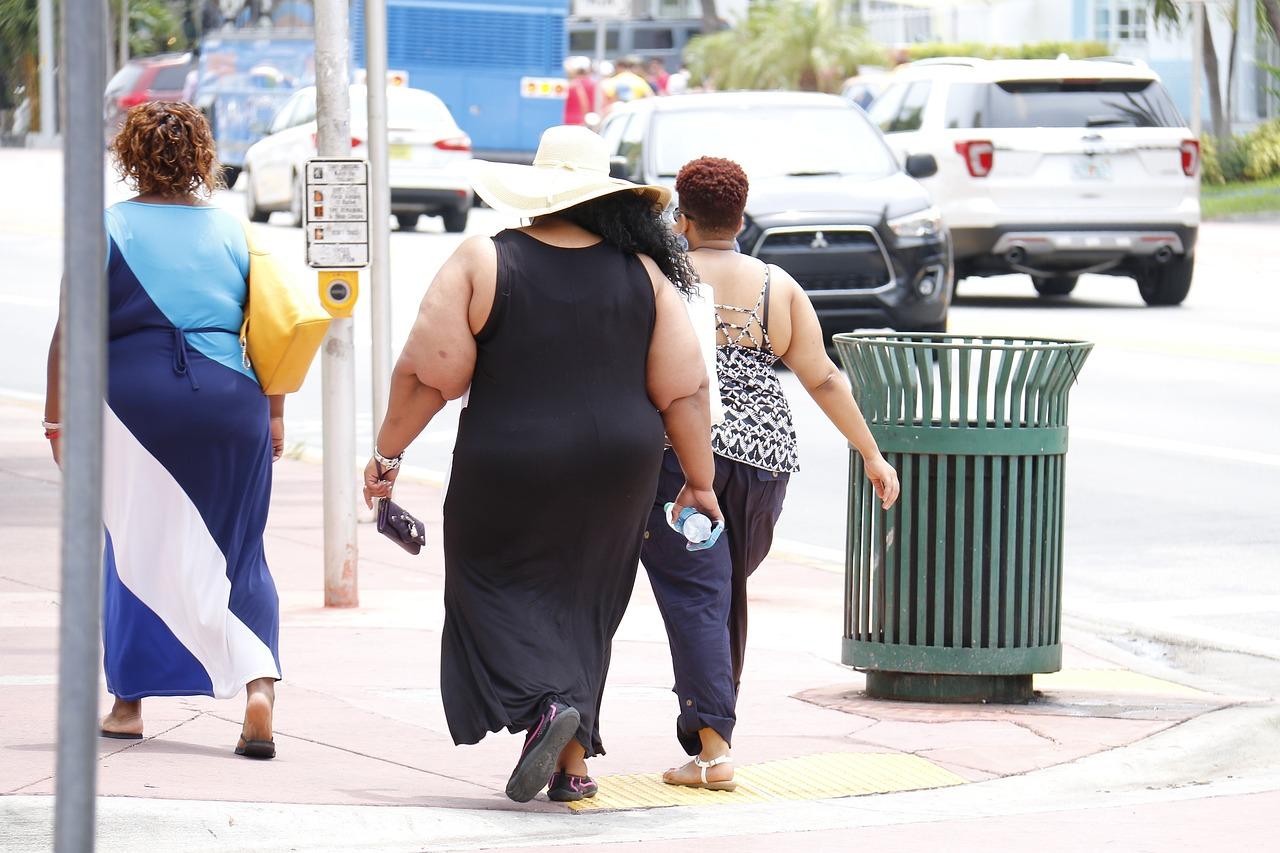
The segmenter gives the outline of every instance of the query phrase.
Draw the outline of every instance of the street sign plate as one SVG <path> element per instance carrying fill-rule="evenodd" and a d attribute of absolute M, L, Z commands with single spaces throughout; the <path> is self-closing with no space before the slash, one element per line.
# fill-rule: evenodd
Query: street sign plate
<path fill-rule="evenodd" d="M 315 158 L 308 161 L 305 168 L 304 206 L 307 262 L 312 268 L 354 268 L 367 266 L 369 261 L 369 228 L 368 163 L 362 158 Z"/>
<path fill-rule="evenodd" d="M 630 16 L 632 9 L 632 0 L 573 0 L 573 13 L 575 17 L 597 19 L 622 19 Z"/>

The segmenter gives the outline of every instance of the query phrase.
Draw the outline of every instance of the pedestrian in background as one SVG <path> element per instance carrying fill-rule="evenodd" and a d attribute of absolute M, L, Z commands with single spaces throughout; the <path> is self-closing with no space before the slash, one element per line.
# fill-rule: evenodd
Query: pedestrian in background
<path fill-rule="evenodd" d="M 666 86 L 666 92 L 670 95 L 674 95 L 686 93 L 689 89 L 690 73 L 689 69 L 682 63 L 677 71 L 669 76 Z"/>
<path fill-rule="evenodd" d="M 504 728 L 527 736 L 505 792 L 523 803 L 548 786 L 550 799 L 567 802 L 596 794 L 585 760 L 603 752 L 598 715 L 614 635 L 632 593 L 644 526 L 662 462 L 664 427 L 684 476 L 671 498 L 719 520 L 713 484 L 707 372 L 678 291 L 691 293 L 695 275 L 661 216 L 671 191 L 610 178 L 607 146 L 586 127 L 553 127 L 544 133 L 532 167 L 474 161 L 474 191 L 492 207 L 533 224 L 464 242 L 433 280 L 393 375 L 387 414 L 365 473 L 365 498 L 389 497 L 404 450 L 448 400 L 470 393 L 460 421 L 444 512 L 445 616 L 441 654 L 441 688 L 449 729 L 457 744 L 470 744 Z"/>
<path fill-rule="evenodd" d="M 843 374 L 827 355 L 816 312 L 802 288 L 784 270 L 736 252 L 735 237 L 742 229 L 749 180 L 736 162 L 702 157 L 683 166 L 675 181 L 679 201 L 673 230 L 688 240 L 690 260 L 701 282 L 713 288 L 718 330 L 716 369 L 724 420 L 711 428 L 715 465 L 714 489 L 725 518 L 725 534 L 712 548 L 690 552 L 685 537 L 669 528 L 664 507 L 680 487 L 680 469 L 674 456 L 665 458 L 641 553 L 669 636 L 679 708 L 676 736 L 693 761 L 663 774 L 668 784 L 731 790 L 735 787 L 730 752 L 747 638 L 747 580 L 769 553 L 790 475 L 798 469 L 796 436 L 788 403 L 774 367 L 781 359 L 864 460 L 868 477 L 887 510 L 900 492 L 897 474 L 880 453 Z"/>
<path fill-rule="evenodd" d="M 118 169 L 137 195 L 106 210 L 108 301 L 108 383 L 104 431 L 104 519 L 106 531 L 103 613 L 104 668 L 114 707 L 101 722 L 102 737 L 135 739 L 143 737 L 143 697 L 201 695 L 230 699 L 246 686 L 247 704 L 237 754 L 260 758 L 275 757 L 272 726 L 275 681 L 279 679 L 277 593 L 264 556 L 263 536 L 271 493 L 271 465 L 283 452 L 283 396 L 267 398 L 242 353 L 239 336 L 245 313 L 249 254 L 242 221 L 206 201 L 219 182 L 213 139 L 204 116 L 189 104 L 157 102 L 131 108 L 111 150 Z M 59 461 L 59 319 L 49 351 L 45 430 Z"/>
<path fill-rule="evenodd" d="M 663 59 L 655 57 L 650 59 L 647 64 L 647 79 L 653 91 L 659 96 L 668 94 L 668 82 L 671 75 L 666 71 Z"/>
<path fill-rule="evenodd" d="M 589 118 L 596 113 L 596 82 L 592 79 L 591 60 L 584 56 L 571 56 L 564 61 L 568 84 L 563 119 L 564 125 L 590 125 Z"/>
<path fill-rule="evenodd" d="M 627 103 L 631 101 L 654 96 L 654 92 L 647 80 L 638 73 L 642 70 L 640 59 L 633 57 L 623 57 L 616 62 L 614 74 L 603 81 L 601 85 L 608 105 L 616 103 Z"/>

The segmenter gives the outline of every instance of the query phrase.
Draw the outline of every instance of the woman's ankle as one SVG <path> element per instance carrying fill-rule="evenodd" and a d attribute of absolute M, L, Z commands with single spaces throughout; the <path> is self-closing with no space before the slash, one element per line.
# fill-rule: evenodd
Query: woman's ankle
<path fill-rule="evenodd" d="M 730 744 L 712 728 L 706 727 L 699 731 L 701 744 L 700 759 L 706 761 L 730 754 Z"/>

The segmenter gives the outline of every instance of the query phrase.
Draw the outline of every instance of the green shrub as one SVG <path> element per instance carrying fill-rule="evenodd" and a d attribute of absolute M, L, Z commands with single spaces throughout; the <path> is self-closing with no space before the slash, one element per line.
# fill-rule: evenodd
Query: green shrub
<path fill-rule="evenodd" d="M 1273 119 L 1260 125 L 1240 140 L 1240 145 L 1243 163 L 1242 171 L 1245 178 L 1252 180 L 1262 180 L 1275 176 L 1280 176 L 1280 119 Z"/>
<path fill-rule="evenodd" d="M 913 44 L 906 48 L 907 58 L 912 61 L 928 58 L 961 56 L 985 59 L 1052 59 L 1064 54 L 1073 59 L 1106 56 L 1110 51 L 1105 43 L 1093 41 L 1071 42 L 1048 41 L 1013 46 L 995 45 L 977 42 Z"/>

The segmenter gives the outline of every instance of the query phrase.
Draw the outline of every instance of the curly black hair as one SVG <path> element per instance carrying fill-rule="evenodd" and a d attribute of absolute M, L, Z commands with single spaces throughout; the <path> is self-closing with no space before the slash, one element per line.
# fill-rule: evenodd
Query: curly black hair
<path fill-rule="evenodd" d="M 696 296 L 698 278 L 684 250 L 651 200 L 637 193 L 628 191 L 614 193 L 582 203 L 557 214 L 563 218 L 602 237 L 604 241 L 626 253 L 646 254 L 653 259 L 663 273 L 686 298 Z"/>

